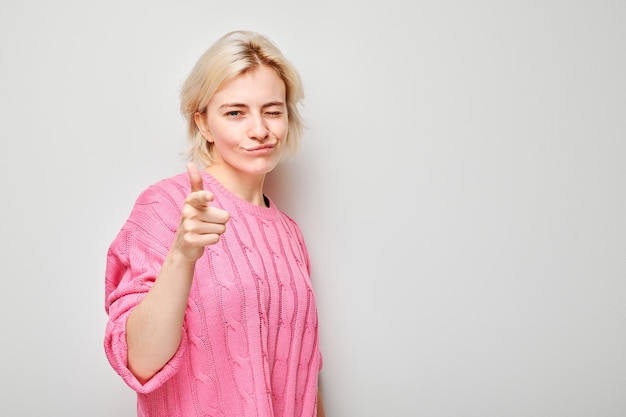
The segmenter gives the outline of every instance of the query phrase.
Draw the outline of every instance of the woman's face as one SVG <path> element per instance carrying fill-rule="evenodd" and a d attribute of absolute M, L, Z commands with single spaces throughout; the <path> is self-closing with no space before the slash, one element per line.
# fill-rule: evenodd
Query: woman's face
<path fill-rule="evenodd" d="M 213 161 L 210 168 L 219 170 L 225 174 L 240 177 L 266 174 L 276 167 L 281 158 L 288 129 L 288 117 L 286 103 L 286 85 L 273 69 L 265 66 L 260 67 L 227 82 L 215 93 L 208 105 L 206 114 L 196 114 L 196 121 L 206 140 L 213 144 Z"/>

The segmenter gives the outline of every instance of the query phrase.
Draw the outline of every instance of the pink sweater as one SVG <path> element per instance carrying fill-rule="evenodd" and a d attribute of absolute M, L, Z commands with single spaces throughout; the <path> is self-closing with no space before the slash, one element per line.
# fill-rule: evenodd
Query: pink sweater
<path fill-rule="evenodd" d="M 108 250 L 105 286 L 105 307 L 109 317 L 105 337 L 105 352 L 113 368 L 138 395 L 138 416 L 191 417 L 195 416 L 246 417 L 315 417 L 318 375 L 322 360 L 319 352 L 316 303 L 310 281 L 308 255 L 300 229 L 295 222 L 271 204 L 269 209 L 252 205 L 232 194 L 211 176 L 203 171 L 204 187 L 215 194 L 213 205 L 229 212 L 231 217 L 219 243 L 205 248 L 205 254 L 198 260 L 184 321 L 183 337 L 177 352 L 158 374 L 143 385 L 128 371 L 125 325 L 130 312 L 142 299 L 153 284 L 175 235 L 183 203 L 190 189 L 186 173 L 163 180 L 145 190 L 139 197 L 127 221 Z"/>

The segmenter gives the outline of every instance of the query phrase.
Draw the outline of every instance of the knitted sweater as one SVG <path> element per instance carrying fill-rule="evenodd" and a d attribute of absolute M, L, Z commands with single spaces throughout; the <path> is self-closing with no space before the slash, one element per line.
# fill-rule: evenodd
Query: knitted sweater
<path fill-rule="evenodd" d="M 158 373 L 143 385 L 128 370 L 125 325 L 130 312 L 141 301 L 153 284 L 173 240 L 180 219 L 182 205 L 190 190 L 189 179 L 185 173 L 161 181 L 148 188 L 139 196 L 128 219 L 108 250 L 105 283 L 105 308 L 109 317 L 105 334 L 105 352 L 113 368 L 137 394 L 138 416 L 191 417 L 195 416 L 234 417 L 311 417 L 316 415 L 316 405 L 318 374 L 322 362 L 319 350 L 316 303 L 309 278 L 309 260 L 302 234 L 296 223 L 270 203 L 270 209 L 253 205 L 232 194 L 208 173 L 202 171 L 204 187 L 215 195 L 212 205 L 228 211 L 230 216 L 226 231 L 217 244 L 206 247 L 204 255 L 197 261 L 191 290 L 184 318 L 182 340 L 176 353 Z"/>

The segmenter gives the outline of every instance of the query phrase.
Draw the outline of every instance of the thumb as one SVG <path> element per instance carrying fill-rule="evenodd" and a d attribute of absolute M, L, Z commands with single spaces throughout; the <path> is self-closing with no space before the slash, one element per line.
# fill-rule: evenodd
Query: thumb
<path fill-rule="evenodd" d="M 191 192 L 194 192 L 203 190 L 203 182 L 201 174 L 198 168 L 192 161 L 187 164 L 187 170 L 190 182 L 191 188 Z"/>

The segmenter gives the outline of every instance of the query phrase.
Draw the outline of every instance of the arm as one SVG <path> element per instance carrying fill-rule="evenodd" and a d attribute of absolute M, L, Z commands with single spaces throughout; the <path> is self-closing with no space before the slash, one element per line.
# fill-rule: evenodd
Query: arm
<path fill-rule="evenodd" d="M 182 325 L 188 296 L 190 291 L 195 263 L 186 262 L 175 250 L 171 250 L 168 254 L 154 285 L 142 301 L 131 313 L 126 324 L 126 335 L 128 347 L 128 368 L 142 384 L 146 382 L 164 366 L 174 354 L 179 346 L 182 334 Z"/>
<path fill-rule="evenodd" d="M 145 383 L 167 363 L 175 353 L 181 341 L 184 315 L 193 279 L 193 275 L 196 261 L 203 254 L 205 246 L 217 243 L 221 234 L 225 231 L 225 224 L 230 216 L 224 211 L 208 205 L 213 198 L 212 194 L 202 189 L 202 177 L 194 164 L 187 164 L 191 185 L 191 191 L 184 204 L 180 221 L 173 244 L 168 253 L 153 286 L 141 302 L 133 309 L 126 323 L 126 338 L 128 346 L 128 368 L 141 383 Z"/>
<path fill-rule="evenodd" d="M 321 392 L 318 387 L 317 404 L 317 417 L 326 417 L 321 394 Z"/>

